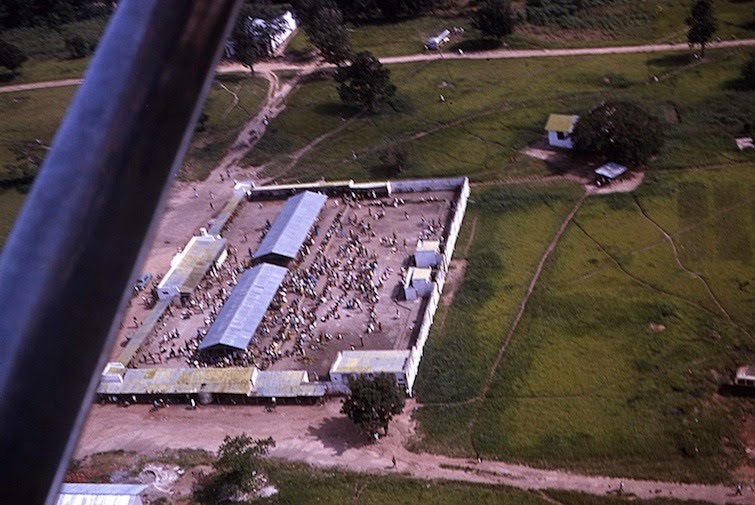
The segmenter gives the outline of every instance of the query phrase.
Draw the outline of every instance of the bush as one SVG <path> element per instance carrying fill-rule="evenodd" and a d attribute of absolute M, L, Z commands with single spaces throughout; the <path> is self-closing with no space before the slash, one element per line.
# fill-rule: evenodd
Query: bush
<path fill-rule="evenodd" d="M 74 35 L 65 39 L 65 47 L 71 59 L 79 59 L 88 56 L 94 49 L 95 44 L 87 41 L 81 35 Z"/>
<path fill-rule="evenodd" d="M 597 155 L 608 160 L 622 163 L 645 164 L 651 156 L 658 153 L 664 142 L 662 123 L 639 106 L 632 103 L 619 101 L 607 101 L 581 117 L 575 127 L 572 137 L 577 151 Z"/>
<path fill-rule="evenodd" d="M 409 158 L 409 153 L 405 144 L 399 143 L 392 143 L 380 149 L 377 155 L 384 168 L 388 174 L 393 175 L 399 174 L 405 170 L 408 164 Z"/>
<path fill-rule="evenodd" d="M 28 58 L 18 47 L 13 44 L 4 41 L 0 39 L 0 66 L 3 66 L 10 70 L 15 75 L 17 71 Z"/>

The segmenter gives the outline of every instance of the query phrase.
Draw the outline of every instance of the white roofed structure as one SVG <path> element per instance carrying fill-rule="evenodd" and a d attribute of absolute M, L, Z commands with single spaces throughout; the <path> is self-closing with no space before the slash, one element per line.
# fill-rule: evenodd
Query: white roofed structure
<path fill-rule="evenodd" d="M 59 505 L 142 505 L 143 502 L 140 496 L 148 486 L 141 484 L 103 484 L 81 483 L 63 483 L 56 504 Z"/>
<path fill-rule="evenodd" d="M 621 176 L 628 170 L 625 166 L 616 163 L 610 162 L 603 165 L 594 171 L 596 174 L 613 180 Z"/>
<path fill-rule="evenodd" d="M 163 299 L 172 297 L 181 294 L 191 294 L 211 267 L 220 265 L 226 258 L 226 240 L 218 236 L 204 234 L 192 238 L 184 249 L 171 260 L 171 267 L 157 287 L 159 298 Z"/>
<path fill-rule="evenodd" d="M 407 368 L 410 355 L 410 350 L 365 350 L 363 351 L 343 351 L 339 352 L 330 370 L 330 380 L 337 385 L 348 385 L 348 381 L 355 376 L 373 376 L 377 374 L 387 374 L 393 376 L 396 382 L 400 387 L 407 388 Z"/>
<path fill-rule="evenodd" d="M 325 195 L 308 191 L 303 191 L 287 200 L 253 256 L 254 259 L 266 259 L 284 261 L 296 258 L 301 247 L 327 199 Z"/>
<path fill-rule="evenodd" d="M 260 264 L 244 272 L 239 278 L 228 299 L 221 309 L 220 313 L 198 348 L 201 351 L 213 348 L 218 349 L 243 350 L 247 347 L 270 304 L 277 292 L 287 272 L 286 268 L 269 264 Z"/>
<path fill-rule="evenodd" d="M 415 265 L 422 268 L 436 266 L 441 262 L 442 258 L 440 251 L 440 242 L 433 240 L 419 240 L 416 247 L 415 254 L 414 252 Z"/>

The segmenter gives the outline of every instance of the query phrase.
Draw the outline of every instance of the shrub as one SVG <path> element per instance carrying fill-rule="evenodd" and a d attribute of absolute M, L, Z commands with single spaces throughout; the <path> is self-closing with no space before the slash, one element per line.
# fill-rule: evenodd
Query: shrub
<path fill-rule="evenodd" d="M 87 56 L 94 50 L 94 44 L 89 42 L 79 35 L 74 35 L 65 39 L 65 47 L 71 59 L 79 59 Z"/>
<path fill-rule="evenodd" d="M 0 39 L 0 66 L 3 66 L 10 70 L 15 75 L 17 71 L 28 58 L 18 47 L 13 44 L 4 41 Z"/>

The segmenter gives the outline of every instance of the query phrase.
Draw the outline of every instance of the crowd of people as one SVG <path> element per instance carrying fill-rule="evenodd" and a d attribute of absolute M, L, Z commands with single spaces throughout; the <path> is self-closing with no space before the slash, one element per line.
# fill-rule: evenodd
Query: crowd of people
<path fill-rule="evenodd" d="M 373 333 L 383 333 L 383 324 L 377 315 L 383 289 L 395 271 L 389 267 L 380 268 L 380 250 L 376 244 L 396 252 L 399 247 L 399 238 L 395 231 L 385 236 L 377 237 L 375 222 L 386 218 L 386 207 L 396 208 L 413 203 L 425 203 L 425 197 L 409 203 L 402 198 L 365 200 L 354 194 L 345 194 L 333 202 L 338 211 L 323 235 L 319 218 L 302 246 L 299 256 L 289 266 L 289 271 L 246 350 L 231 352 L 222 356 L 199 353 L 198 347 L 222 309 L 241 273 L 253 264 L 251 247 L 246 255 L 239 255 L 237 249 L 229 243 L 227 259 L 218 267 L 213 267 L 191 296 L 182 297 L 181 318 L 201 317 L 201 323 L 192 337 L 181 340 L 178 328 L 166 332 L 165 317 L 157 325 L 157 333 L 148 339 L 138 360 L 142 364 L 158 364 L 179 360 L 193 367 L 255 366 L 266 369 L 283 359 L 292 358 L 305 362 L 311 361 L 315 353 L 325 348 L 330 342 L 344 339 L 344 335 L 336 331 L 326 331 L 328 321 L 340 319 L 345 313 L 362 314 L 363 324 L 359 338 L 360 347 Z M 443 232 L 442 221 L 421 217 L 420 239 L 439 238 Z M 260 230 L 261 239 L 269 231 L 271 224 L 268 219 Z M 329 248 L 335 238 L 339 242 L 337 247 Z M 408 249 L 407 240 L 402 239 L 404 251 Z"/>

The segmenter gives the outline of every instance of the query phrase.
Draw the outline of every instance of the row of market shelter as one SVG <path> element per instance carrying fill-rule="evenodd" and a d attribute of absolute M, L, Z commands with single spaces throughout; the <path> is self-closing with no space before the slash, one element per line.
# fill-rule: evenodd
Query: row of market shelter
<path fill-rule="evenodd" d="M 289 196 L 253 256 L 254 265 L 239 276 L 236 285 L 198 348 L 200 352 L 221 353 L 246 350 L 288 271 L 286 264 L 297 257 L 329 194 L 364 192 L 371 195 L 390 195 L 397 185 L 398 191 L 432 190 L 436 188 L 456 188 L 464 197 L 464 206 L 456 209 L 459 225 L 465 209 L 469 186 L 466 178 L 360 184 L 353 181 L 257 187 L 250 183 L 236 183 L 234 195 L 207 232 L 192 238 L 184 249 L 174 257 L 168 272 L 157 286 L 158 301 L 142 325 L 130 339 L 116 362 L 109 362 L 103 371 L 97 392 L 103 400 L 139 402 L 167 397 L 186 401 L 195 399 L 202 403 L 217 401 L 234 403 L 253 402 L 270 398 L 315 399 L 327 395 L 348 393 L 348 381 L 352 376 L 385 373 L 394 376 L 396 383 L 411 393 L 419 361 L 416 350 L 356 350 L 340 352 L 330 368 L 329 381 L 310 381 L 307 372 L 302 370 L 261 370 L 255 367 L 205 368 L 130 368 L 137 353 L 173 300 L 191 296 L 209 270 L 221 266 L 227 255 L 227 241 L 219 235 L 242 201 Z M 436 242 L 419 242 L 415 257 L 415 264 L 404 287 L 409 299 L 428 295 L 435 285 L 429 266 L 446 270 L 448 261 L 442 261 L 441 244 Z"/>

